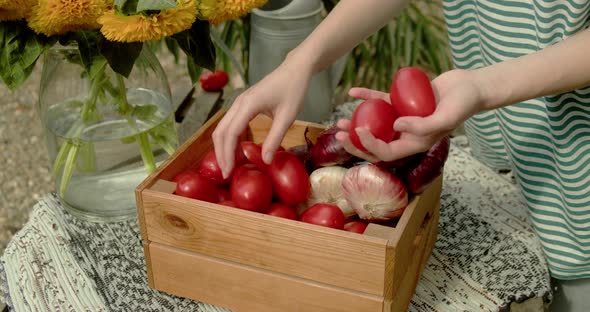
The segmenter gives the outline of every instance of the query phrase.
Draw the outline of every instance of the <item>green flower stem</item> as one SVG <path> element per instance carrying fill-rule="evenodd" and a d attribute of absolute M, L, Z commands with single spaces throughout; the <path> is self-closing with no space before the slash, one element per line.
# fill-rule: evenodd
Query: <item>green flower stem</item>
<path fill-rule="evenodd" d="M 140 152 L 146 169 L 150 174 L 155 171 L 156 167 L 154 156 L 151 147 L 147 133 L 141 133 L 137 135 L 137 140 L 140 146 Z"/>
<path fill-rule="evenodd" d="M 61 180 L 59 193 L 62 198 L 64 198 L 66 190 L 72 175 L 79 149 L 79 145 L 73 144 L 69 150 Z"/>
<path fill-rule="evenodd" d="M 118 98 L 120 113 L 124 115 L 128 115 L 131 111 L 131 108 L 127 100 L 126 93 L 126 89 L 125 84 L 123 78 L 120 74 L 116 74 L 118 87 L 119 89 L 119 94 Z"/>
<path fill-rule="evenodd" d="M 93 142 L 83 142 L 80 147 L 80 156 L 83 161 L 84 162 L 78 163 L 78 169 L 83 172 L 92 172 L 96 171 L 96 162 L 95 151 Z"/>
<path fill-rule="evenodd" d="M 117 86 L 119 90 L 118 95 L 116 98 L 119 105 L 119 112 L 126 117 L 127 121 L 133 129 L 137 131 L 139 130 L 134 119 L 130 115 L 132 108 L 129 104 L 126 95 L 126 89 L 125 84 L 123 78 L 120 74 L 116 74 L 117 80 Z M 150 173 L 154 172 L 156 167 L 155 160 L 149 139 L 148 133 L 141 133 L 136 136 L 138 143 L 140 147 L 140 153 L 142 157 L 146 170 Z"/>
<path fill-rule="evenodd" d="M 60 169 L 61 169 L 65 162 L 70 149 L 72 147 L 72 143 L 69 141 L 65 141 L 60 148 L 60 149 L 54 163 L 52 174 L 52 176 L 57 177 L 58 174 Z"/>

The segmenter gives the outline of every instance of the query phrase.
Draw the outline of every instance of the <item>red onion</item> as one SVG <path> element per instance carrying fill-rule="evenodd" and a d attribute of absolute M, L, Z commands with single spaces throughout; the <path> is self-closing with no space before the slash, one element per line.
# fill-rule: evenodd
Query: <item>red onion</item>
<path fill-rule="evenodd" d="M 447 159 L 450 147 L 450 140 L 448 136 L 443 138 L 433 145 L 418 162 L 411 166 L 405 167 L 397 171 L 400 177 L 404 182 L 409 192 L 415 194 L 423 192 L 442 172 L 442 170 Z"/>
<path fill-rule="evenodd" d="M 286 150 L 288 152 L 298 157 L 304 164 L 308 173 L 311 173 L 315 167 L 311 158 L 310 150 L 308 145 L 297 145 L 299 146 L 294 146 Z"/>
<path fill-rule="evenodd" d="M 336 139 L 336 135 L 340 130 L 335 124 L 321 133 L 311 148 L 311 158 L 316 167 L 321 167 L 339 165 L 343 164 L 351 160 L 354 157 L 346 151 L 341 143 Z"/>
<path fill-rule="evenodd" d="M 402 181 L 391 173 L 384 169 L 372 164 L 356 166 L 348 170 L 342 182 L 344 196 L 361 219 L 371 222 L 389 220 L 400 216 L 408 204 L 408 193 Z"/>

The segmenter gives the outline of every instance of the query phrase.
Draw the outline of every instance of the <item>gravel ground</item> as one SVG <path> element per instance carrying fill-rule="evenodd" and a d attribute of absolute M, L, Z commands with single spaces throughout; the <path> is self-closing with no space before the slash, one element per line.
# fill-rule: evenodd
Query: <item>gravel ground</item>
<path fill-rule="evenodd" d="M 53 190 L 43 132 L 34 105 L 38 88 L 40 67 L 19 91 L 12 93 L 4 84 L 0 84 L 0 142 L 1 146 L 0 157 L 0 224 L 0 255 L 14 233 L 19 230 L 26 221 L 33 206 L 42 195 Z"/>

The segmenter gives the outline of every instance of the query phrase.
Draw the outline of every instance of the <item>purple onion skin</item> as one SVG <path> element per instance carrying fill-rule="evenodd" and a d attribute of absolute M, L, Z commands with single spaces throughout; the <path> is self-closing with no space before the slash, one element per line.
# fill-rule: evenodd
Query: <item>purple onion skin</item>
<path fill-rule="evenodd" d="M 315 168 L 315 166 L 311 158 L 310 150 L 309 149 L 308 145 L 297 145 L 299 146 L 294 146 L 286 150 L 288 152 L 293 154 L 299 158 L 303 163 L 305 166 L 308 173 L 309 174 L 311 174 Z"/>
<path fill-rule="evenodd" d="M 448 157 L 450 146 L 450 140 L 448 136 L 446 136 L 433 145 L 425 154 L 420 161 L 412 166 L 400 168 L 397 171 L 398 176 L 403 180 L 409 192 L 413 194 L 417 194 L 423 192 L 437 177 L 441 175 L 446 161 Z"/>
<path fill-rule="evenodd" d="M 345 164 L 351 160 L 354 157 L 346 151 L 341 143 L 335 137 L 340 130 L 335 124 L 329 128 L 323 131 L 316 140 L 316 143 L 311 146 L 311 158 L 316 167 L 321 167 L 339 165 Z"/>

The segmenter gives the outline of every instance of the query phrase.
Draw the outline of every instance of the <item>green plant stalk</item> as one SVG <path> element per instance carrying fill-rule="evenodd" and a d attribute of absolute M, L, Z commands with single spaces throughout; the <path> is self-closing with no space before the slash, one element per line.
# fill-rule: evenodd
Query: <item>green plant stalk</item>
<path fill-rule="evenodd" d="M 85 160 L 81 163 L 78 163 L 77 169 L 83 172 L 92 172 L 96 171 L 96 161 L 94 143 L 92 142 L 82 142 L 80 148 L 79 153 L 82 160 Z"/>
<path fill-rule="evenodd" d="M 122 76 L 120 74 L 116 74 L 117 80 L 117 84 L 118 90 L 116 98 L 117 102 L 119 105 L 119 112 L 126 117 L 127 120 L 131 127 L 138 131 L 137 126 L 134 119 L 129 116 L 132 110 L 128 102 L 126 95 L 126 90 L 125 83 Z M 140 147 L 140 153 L 142 157 L 146 170 L 151 173 L 155 170 L 156 166 L 154 157 L 150 142 L 147 133 L 141 133 L 136 135 L 136 139 Z"/>
<path fill-rule="evenodd" d="M 139 144 L 140 148 L 140 153 L 144 163 L 146 169 L 150 174 L 154 171 L 156 167 L 155 165 L 155 161 L 147 133 L 141 133 L 137 135 L 137 140 Z"/>
<path fill-rule="evenodd" d="M 73 172 L 79 149 L 79 145 L 73 144 L 69 150 L 65 164 L 65 165 L 61 180 L 59 192 L 60 196 L 63 198 L 65 197 L 65 193 Z"/>
<path fill-rule="evenodd" d="M 72 138 L 77 139 L 80 135 L 84 128 L 84 124 L 90 120 L 91 114 L 95 109 L 96 104 L 104 74 L 105 65 L 100 68 L 95 78 L 92 82 L 90 94 L 88 100 L 84 101 L 83 107 L 81 113 L 81 120 L 73 125 L 65 135 L 66 141 L 61 146 L 53 166 L 53 174 L 56 178 L 64 163 L 65 158 L 69 153 L 73 145 Z M 84 153 L 85 157 L 83 157 L 84 163 L 83 168 L 95 168 L 95 158 L 93 153 Z M 68 171 L 73 172 L 73 168 L 67 168 L 67 162 L 63 172 Z M 89 147 L 92 151 L 94 150 L 93 146 Z M 94 144 L 89 142 L 84 143 L 85 144 Z"/>
<path fill-rule="evenodd" d="M 58 153 L 54 162 L 52 173 L 52 177 L 57 177 L 59 172 L 59 171 L 65 163 L 66 159 L 67 156 L 72 145 L 71 141 L 68 140 L 63 143 Z"/>

